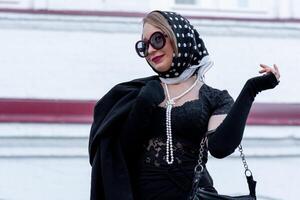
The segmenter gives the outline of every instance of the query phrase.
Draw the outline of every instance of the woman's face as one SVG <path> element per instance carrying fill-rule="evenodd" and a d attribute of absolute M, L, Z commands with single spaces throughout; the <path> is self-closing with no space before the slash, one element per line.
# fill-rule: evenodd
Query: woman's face
<path fill-rule="evenodd" d="M 150 45 L 152 44 L 149 44 L 148 50 L 148 54 L 146 58 L 146 59 L 151 65 L 154 69 L 160 72 L 164 72 L 169 70 L 171 67 L 172 62 L 173 58 L 173 53 L 174 51 L 170 40 L 167 36 L 165 46 L 161 49 L 157 50 Z M 148 23 L 145 23 L 143 29 L 143 40 L 148 41 L 150 37 L 153 33 L 158 31 L 162 32 L 160 29 Z"/>

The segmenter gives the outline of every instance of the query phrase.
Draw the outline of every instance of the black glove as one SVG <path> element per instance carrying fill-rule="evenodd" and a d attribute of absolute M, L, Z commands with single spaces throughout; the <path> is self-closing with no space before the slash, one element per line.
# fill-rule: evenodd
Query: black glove
<path fill-rule="evenodd" d="M 255 97 L 261 91 L 274 88 L 279 83 L 274 74 L 269 72 L 268 74 L 252 78 L 247 81 L 231 109 L 222 123 L 218 127 L 215 131 L 208 135 L 208 148 L 211 154 L 212 155 L 217 158 L 223 158 L 229 155 L 234 152 L 234 151 L 240 143 L 242 139 L 245 126 L 248 115 Z"/>

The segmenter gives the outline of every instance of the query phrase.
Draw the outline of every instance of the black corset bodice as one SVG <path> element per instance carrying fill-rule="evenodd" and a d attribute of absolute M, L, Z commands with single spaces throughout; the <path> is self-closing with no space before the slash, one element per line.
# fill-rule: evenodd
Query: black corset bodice
<path fill-rule="evenodd" d="M 172 108 L 171 118 L 172 124 L 173 149 L 174 153 L 174 163 L 180 164 L 185 163 L 194 163 L 197 159 L 198 150 L 201 138 L 203 137 L 207 130 L 208 118 L 209 113 L 204 114 L 203 111 L 202 102 L 199 100 L 194 100 L 185 103 L 181 106 L 176 107 Z M 152 165 L 157 167 L 162 166 L 168 165 L 166 162 L 166 123 L 165 119 L 166 113 L 166 108 L 158 107 L 154 112 L 151 122 L 152 126 L 148 130 L 152 137 L 147 141 L 143 144 L 144 156 L 144 162 Z"/>
<path fill-rule="evenodd" d="M 225 114 L 229 111 L 233 101 L 227 91 L 221 91 L 203 84 L 199 91 L 199 99 L 186 102 L 180 106 L 172 108 L 171 116 L 174 159 L 173 164 L 169 165 L 166 161 L 166 108 L 162 107 L 156 107 L 150 117 L 151 124 L 143 134 L 145 135 L 139 159 L 139 166 L 136 178 L 136 193 L 139 199 L 147 200 L 154 199 L 185 199 L 190 190 L 194 173 L 194 168 L 198 159 L 200 143 L 207 130 L 209 120 L 212 115 Z M 207 171 L 207 175 L 212 182 L 202 183 L 205 187 L 210 188 L 214 191 L 212 180 Z M 207 163 L 207 149 L 202 160 Z"/>
<path fill-rule="evenodd" d="M 180 106 L 176 106 L 172 108 L 172 112 L 171 114 L 174 157 L 174 163 L 179 164 L 188 164 L 193 165 L 197 162 L 199 149 L 201 140 L 207 131 L 208 124 L 210 116 L 214 114 L 225 114 L 230 108 L 231 104 L 225 104 L 221 102 L 226 102 L 226 93 L 231 101 L 231 97 L 224 90 L 221 98 L 220 91 L 212 88 L 204 84 L 199 91 L 199 99 L 189 101 Z M 162 107 L 157 107 L 153 112 L 151 119 L 151 125 L 147 131 L 148 138 L 144 141 L 142 157 L 143 162 L 157 167 L 162 166 L 167 166 L 166 159 L 166 108 Z M 205 163 L 207 159 L 207 151 L 204 157 Z M 217 106 L 221 104 L 224 106 Z"/>

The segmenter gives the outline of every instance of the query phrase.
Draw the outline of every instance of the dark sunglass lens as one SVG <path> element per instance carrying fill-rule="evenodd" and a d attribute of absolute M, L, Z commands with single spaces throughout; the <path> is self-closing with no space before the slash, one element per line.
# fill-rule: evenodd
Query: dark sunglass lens
<path fill-rule="evenodd" d="M 160 49 L 163 48 L 163 47 L 165 43 L 165 39 L 162 33 L 158 32 L 154 34 L 153 34 L 151 38 L 150 37 L 150 42 L 152 46 L 156 49 Z"/>
<path fill-rule="evenodd" d="M 145 42 L 141 41 L 140 41 L 136 43 L 136 52 L 137 52 L 139 56 L 144 57 L 146 56 L 146 46 Z"/>

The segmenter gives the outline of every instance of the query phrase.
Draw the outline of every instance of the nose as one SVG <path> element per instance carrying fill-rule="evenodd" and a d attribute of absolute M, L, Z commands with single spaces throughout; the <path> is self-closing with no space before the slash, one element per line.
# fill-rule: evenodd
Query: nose
<path fill-rule="evenodd" d="M 148 54 L 151 54 L 157 50 L 151 46 L 153 45 L 149 44 L 148 47 Z"/>

